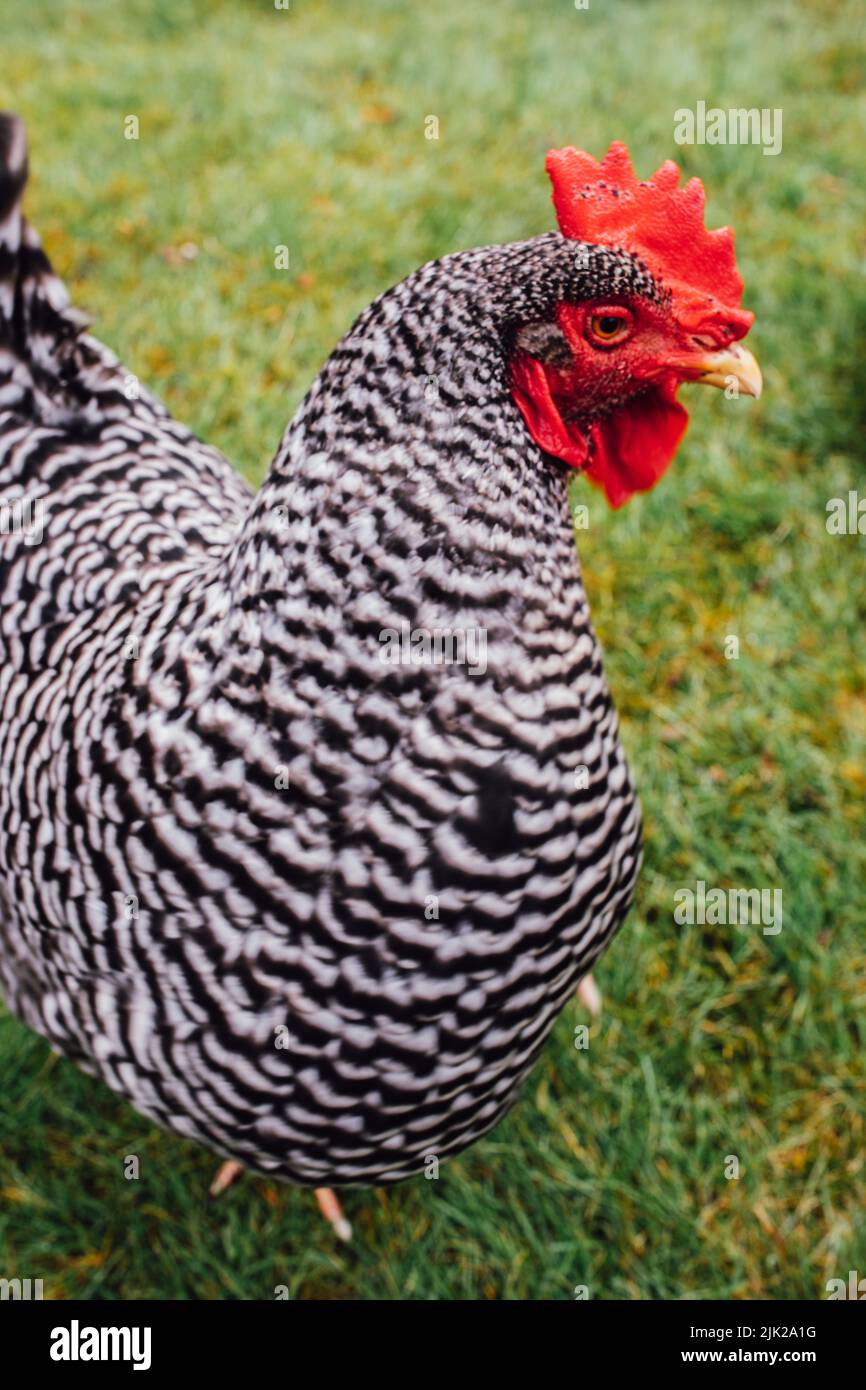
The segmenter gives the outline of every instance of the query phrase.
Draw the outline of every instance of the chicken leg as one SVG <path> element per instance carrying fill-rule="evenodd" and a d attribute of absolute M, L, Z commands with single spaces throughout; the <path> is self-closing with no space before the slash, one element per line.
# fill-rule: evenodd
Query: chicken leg
<path fill-rule="evenodd" d="M 586 1008 L 593 1018 L 599 1017 L 602 1011 L 602 995 L 595 982 L 591 973 L 583 977 L 576 989 L 576 996 Z"/>
<path fill-rule="evenodd" d="M 340 1240 L 347 1242 L 351 1241 L 352 1231 L 351 1224 L 344 1215 L 340 1202 L 333 1190 L 328 1188 L 316 1188 L 314 1192 L 321 1213 L 332 1227 Z M 243 1171 L 243 1166 L 233 1160 L 226 1160 L 219 1169 L 210 1187 L 210 1195 L 216 1197 L 223 1193 Z"/>

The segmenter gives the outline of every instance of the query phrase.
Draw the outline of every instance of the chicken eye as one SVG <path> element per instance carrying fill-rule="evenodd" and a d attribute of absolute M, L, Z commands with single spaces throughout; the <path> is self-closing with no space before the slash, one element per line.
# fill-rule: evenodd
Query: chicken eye
<path fill-rule="evenodd" d="M 588 317 L 588 338 L 598 345 L 605 346 L 614 345 L 622 341 L 629 333 L 631 326 L 631 317 L 626 310 L 611 310 L 594 313 Z"/>

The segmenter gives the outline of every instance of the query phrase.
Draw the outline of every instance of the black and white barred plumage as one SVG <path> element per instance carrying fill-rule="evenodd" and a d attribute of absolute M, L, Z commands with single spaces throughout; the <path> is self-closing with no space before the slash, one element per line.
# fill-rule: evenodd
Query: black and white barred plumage
<path fill-rule="evenodd" d="M 547 234 L 525 243 L 460 253 L 424 267 L 373 303 L 334 351 L 286 432 L 266 483 L 254 500 L 226 461 L 173 420 L 82 327 L 19 211 L 25 157 L 19 124 L 5 117 L 0 138 L 0 504 L 40 503 L 44 537 L 0 534 L 0 983 L 10 1007 L 53 1045 L 161 1124 L 258 1170 L 307 1185 L 378 1184 L 404 1178 L 482 1136 L 509 1107 L 565 1003 L 626 915 L 639 866 L 640 821 L 584 595 L 566 496 L 566 469 L 532 442 L 508 390 L 508 356 L 521 332 L 543 344 L 556 302 L 619 287 L 655 295 L 648 272 L 632 257 Z M 382 632 L 421 629 L 484 632 L 487 669 L 384 661 Z"/>

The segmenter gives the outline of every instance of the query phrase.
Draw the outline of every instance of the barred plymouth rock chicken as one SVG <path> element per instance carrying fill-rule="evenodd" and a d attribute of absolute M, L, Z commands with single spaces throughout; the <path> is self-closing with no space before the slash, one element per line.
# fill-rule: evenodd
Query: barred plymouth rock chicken
<path fill-rule="evenodd" d="M 373 302 L 335 349 L 287 429 L 265 484 L 255 499 L 222 456 L 178 424 L 85 328 L 19 209 L 27 164 L 21 123 L 6 115 L 0 125 L 0 747 L 0 979 L 9 1006 L 56 1049 L 126 1097 L 143 1115 L 252 1169 L 314 1187 L 394 1183 L 473 1143 L 506 1113 L 565 1004 L 625 917 L 640 865 L 640 819 L 584 594 L 566 492 L 571 469 L 582 469 L 615 506 L 659 480 L 687 424 L 676 390 L 686 380 L 760 391 L 757 363 L 737 342 L 749 330 L 730 230 L 706 231 L 700 182 L 680 187 L 673 163 L 641 183 L 616 143 L 601 164 L 570 147 L 547 157 L 560 229 L 521 243 L 464 251 L 426 265 Z M 320 1199 L 345 1234 L 334 1196 Z"/>

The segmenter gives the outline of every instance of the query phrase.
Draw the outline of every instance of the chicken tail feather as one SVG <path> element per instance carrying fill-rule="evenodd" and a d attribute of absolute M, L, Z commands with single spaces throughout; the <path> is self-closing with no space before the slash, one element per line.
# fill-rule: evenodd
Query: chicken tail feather
<path fill-rule="evenodd" d="M 77 412 L 88 392 L 76 389 L 81 351 L 81 336 L 91 320 L 71 305 L 66 287 L 53 269 L 36 232 L 23 215 L 21 205 L 28 172 L 26 132 L 22 120 L 12 113 L 0 113 L 0 409 L 9 408 L 43 418 Z"/>

